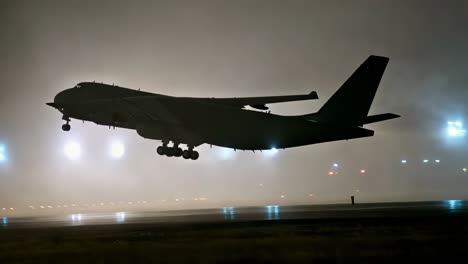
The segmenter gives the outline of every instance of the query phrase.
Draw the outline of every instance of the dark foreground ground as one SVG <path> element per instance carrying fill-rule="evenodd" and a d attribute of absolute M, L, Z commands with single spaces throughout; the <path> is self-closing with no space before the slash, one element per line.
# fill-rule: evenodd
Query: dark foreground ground
<path fill-rule="evenodd" d="M 465 257 L 468 250 L 468 214 L 466 209 L 450 210 L 454 208 L 430 207 L 403 210 L 391 209 L 384 209 L 380 206 L 373 212 L 372 208 L 363 210 L 362 215 L 352 209 L 348 209 L 350 217 L 343 213 L 337 217 L 331 209 L 331 218 L 323 217 L 323 209 L 318 213 L 321 217 L 310 216 L 302 219 L 249 220 L 235 221 L 231 220 L 213 221 L 208 218 L 202 221 L 190 221 L 191 216 L 185 216 L 186 221 L 146 223 L 97 224 L 72 226 L 50 226 L 7 228 L 0 229 L 0 263 L 174 263 L 320 263 L 324 262 L 393 263 L 422 263 L 447 262 L 466 263 Z"/>

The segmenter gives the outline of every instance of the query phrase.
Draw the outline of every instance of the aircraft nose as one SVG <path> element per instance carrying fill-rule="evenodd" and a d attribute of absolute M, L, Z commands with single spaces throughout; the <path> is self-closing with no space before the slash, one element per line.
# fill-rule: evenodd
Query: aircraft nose
<path fill-rule="evenodd" d="M 54 97 L 54 101 L 53 102 L 45 103 L 48 105 L 57 109 L 62 108 L 64 104 L 70 103 L 70 102 L 73 97 L 73 96 L 70 91 L 72 89 L 67 89 L 65 90 L 60 92 Z"/>
<path fill-rule="evenodd" d="M 72 89 L 66 89 L 66 90 L 59 92 L 54 98 L 54 103 L 67 103 L 69 101 L 70 97 L 70 92 L 68 92 Z"/>
<path fill-rule="evenodd" d="M 46 103 L 46 105 L 56 108 L 57 108 L 55 103 Z"/>

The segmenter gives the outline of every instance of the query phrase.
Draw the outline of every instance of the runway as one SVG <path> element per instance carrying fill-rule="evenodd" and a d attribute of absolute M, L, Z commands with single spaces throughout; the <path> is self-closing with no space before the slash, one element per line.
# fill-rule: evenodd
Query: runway
<path fill-rule="evenodd" d="M 166 211 L 125 212 L 121 211 L 110 213 L 77 213 L 65 215 L 40 217 L 7 218 L 3 216 L 1 224 L 4 229 L 46 227 L 101 225 L 110 225 L 170 223 L 190 223 L 219 222 L 266 221 L 317 219 L 336 219 L 379 218 L 421 218 L 448 215 L 468 215 L 468 201 L 454 200 L 445 201 L 394 203 L 374 203 L 350 205 L 351 204 L 315 205 L 286 206 L 272 205 L 257 207 L 226 207 L 210 209 Z"/>

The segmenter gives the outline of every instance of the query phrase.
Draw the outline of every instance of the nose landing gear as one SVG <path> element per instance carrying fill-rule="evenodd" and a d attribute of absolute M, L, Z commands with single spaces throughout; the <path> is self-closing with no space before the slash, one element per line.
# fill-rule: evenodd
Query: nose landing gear
<path fill-rule="evenodd" d="M 63 116 L 63 118 L 62 119 L 66 121 L 66 122 L 67 123 L 62 125 L 62 130 L 65 131 L 70 131 L 71 129 L 71 125 L 68 123 L 71 121 L 69 117 L 67 116 Z"/>

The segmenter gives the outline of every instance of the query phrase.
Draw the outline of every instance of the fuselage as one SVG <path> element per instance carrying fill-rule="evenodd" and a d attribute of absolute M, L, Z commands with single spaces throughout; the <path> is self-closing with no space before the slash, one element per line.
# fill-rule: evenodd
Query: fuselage
<path fill-rule="evenodd" d="M 324 142 L 362 137 L 373 136 L 373 131 L 357 127 L 338 126 L 306 119 L 301 116 L 282 116 L 264 112 L 248 110 L 214 103 L 207 98 L 194 98 L 174 97 L 139 91 L 112 85 L 86 82 L 78 84 L 76 87 L 62 91 L 54 99 L 55 107 L 67 117 L 88 121 L 101 125 L 131 129 L 135 129 L 140 136 L 156 140 L 169 140 L 179 143 L 197 146 L 203 143 L 242 150 L 264 150 L 274 148 L 286 148 Z"/>

